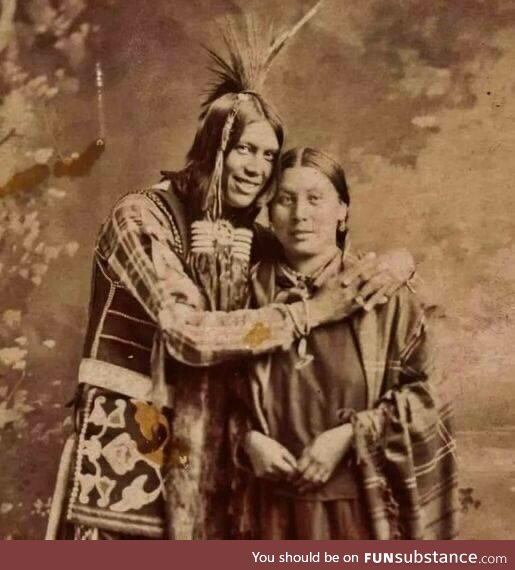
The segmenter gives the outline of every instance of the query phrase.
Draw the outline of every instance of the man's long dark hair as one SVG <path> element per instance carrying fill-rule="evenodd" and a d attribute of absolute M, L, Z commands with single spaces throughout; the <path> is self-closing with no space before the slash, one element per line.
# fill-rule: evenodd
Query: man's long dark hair
<path fill-rule="evenodd" d="M 221 144 L 222 132 L 228 116 L 235 104 L 237 94 L 229 93 L 215 100 L 210 106 L 206 114 L 201 120 L 192 145 L 187 154 L 187 170 L 190 174 L 190 182 L 188 190 L 187 202 L 192 206 L 191 212 L 194 218 L 199 218 L 203 214 L 200 210 L 204 194 L 207 190 L 215 164 L 217 152 Z M 252 93 L 247 100 L 240 102 L 225 153 L 225 157 L 236 146 L 246 126 L 254 122 L 267 121 L 275 132 L 280 148 L 284 141 L 284 129 L 281 119 L 272 107 L 258 94 Z M 259 208 L 255 202 L 247 209 L 241 212 L 242 217 L 255 216 Z M 274 171 L 258 199 L 268 193 L 274 177 Z"/>

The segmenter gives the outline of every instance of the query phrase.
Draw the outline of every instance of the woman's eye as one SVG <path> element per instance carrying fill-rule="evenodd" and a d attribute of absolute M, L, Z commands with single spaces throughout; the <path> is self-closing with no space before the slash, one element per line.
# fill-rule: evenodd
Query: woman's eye
<path fill-rule="evenodd" d="M 276 155 L 275 153 L 271 152 L 267 153 L 265 153 L 265 159 L 268 161 L 273 163 L 275 161 Z"/>
<path fill-rule="evenodd" d="M 249 154 L 247 153 L 251 150 L 250 149 L 248 145 L 245 145 L 241 144 L 243 145 L 238 145 L 238 150 L 240 153 L 241 154 Z"/>
<path fill-rule="evenodd" d="M 292 196 L 285 195 L 281 195 L 277 198 L 277 202 L 282 205 L 287 206 L 287 205 L 291 205 L 293 201 L 291 197 Z"/>

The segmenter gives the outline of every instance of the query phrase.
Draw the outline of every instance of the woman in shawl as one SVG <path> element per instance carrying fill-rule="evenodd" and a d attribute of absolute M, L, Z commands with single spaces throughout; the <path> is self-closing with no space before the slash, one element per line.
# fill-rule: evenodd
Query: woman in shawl
<path fill-rule="evenodd" d="M 424 313 L 409 287 L 403 287 L 386 302 L 369 312 L 356 313 L 345 320 L 310 330 L 309 323 L 298 345 L 257 359 L 253 367 L 247 393 L 238 394 L 247 404 L 253 429 L 243 437 L 245 454 L 238 453 L 239 462 L 249 460 L 256 479 L 247 480 L 238 496 L 244 502 L 235 508 L 239 535 L 268 539 L 288 539 L 453 538 L 455 531 L 455 449 L 448 425 L 449 407 L 438 400 Z M 316 149 L 292 149 L 282 157 L 276 193 L 269 207 L 271 224 L 283 251 L 276 259 L 258 263 L 253 272 L 253 293 L 256 306 L 309 299 L 320 286 L 356 262 L 347 246 L 347 224 L 350 199 L 343 169 L 332 159 Z M 344 290 L 349 299 L 358 294 L 354 284 Z"/>

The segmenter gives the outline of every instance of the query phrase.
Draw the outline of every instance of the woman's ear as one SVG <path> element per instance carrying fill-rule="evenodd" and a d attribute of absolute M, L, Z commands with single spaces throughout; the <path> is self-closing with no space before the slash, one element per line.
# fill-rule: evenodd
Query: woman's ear
<path fill-rule="evenodd" d="M 339 202 L 338 211 L 338 228 L 339 232 L 343 232 L 346 230 L 348 215 L 348 206 L 344 202 L 340 200 Z"/>

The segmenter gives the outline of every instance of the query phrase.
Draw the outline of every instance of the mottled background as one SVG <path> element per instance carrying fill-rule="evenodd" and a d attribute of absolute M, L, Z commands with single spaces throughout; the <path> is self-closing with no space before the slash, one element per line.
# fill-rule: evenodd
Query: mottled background
<path fill-rule="evenodd" d="M 463 538 L 515 538 L 515 418 L 512 410 L 515 392 L 514 320 L 515 288 L 514 206 L 515 152 L 515 0 L 326 0 L 326 5 L 279 59 L 269 78 L 268 91 L 288 126 L 288 144 L 322 145 L 342 160 L 350 178 L 353 202 L 351 220 L 355 244 L 373 249 L 404 245 L 414 253 L 437 308 L 433 314 L 440 342 L 442 365 L 455 390 L 462 465 Z M 158 180 L 159 170 L 180 168 L 194 129 L 206 76 L 205 55 L 198 42 L 217 43 L 216 18 L 251 7 L 282 24 L 290 24 L 312 5 L 311 0 L 210 1 L 184 0 L 3 0 L 0 21 L 0 533 L 0 538 L 42 538 L 60 448 L 71 423 L 65 404 L 73 392 L 86 316 L 92 249 L 97 229 L 117 196 Z M 91 145 L 99 135 L 94 74 L 96 61 L 100 61 L 105 72 L 106 150 Z"/>

